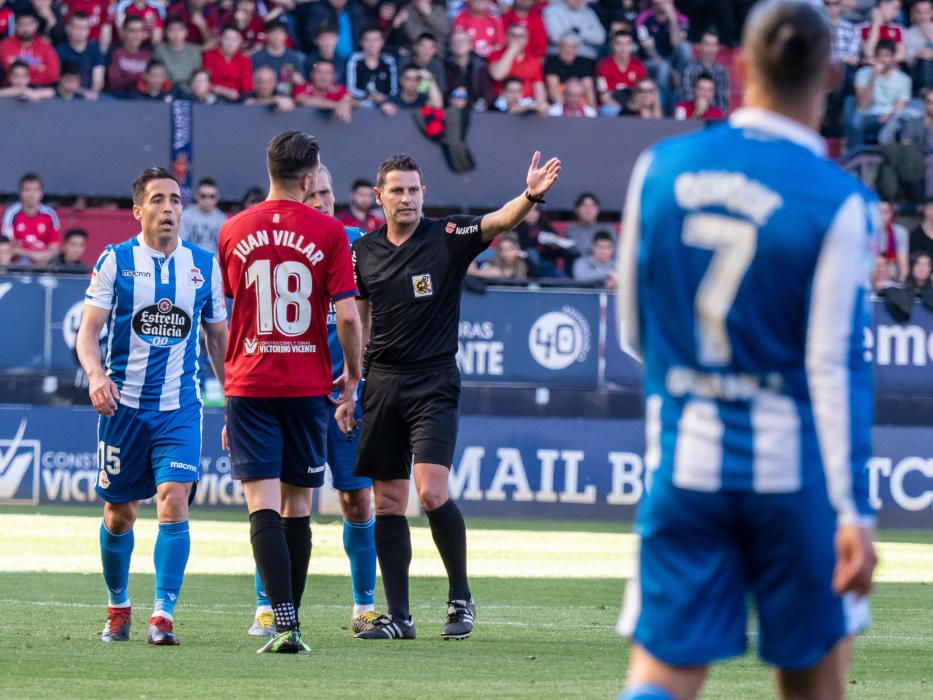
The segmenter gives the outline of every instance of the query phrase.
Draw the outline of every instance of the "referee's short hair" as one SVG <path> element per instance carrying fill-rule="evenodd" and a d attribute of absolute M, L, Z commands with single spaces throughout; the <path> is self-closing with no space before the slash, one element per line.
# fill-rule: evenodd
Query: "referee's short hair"
<path fill-rule="evenodd" d="M 315 137 L 305 132 L 299 131 L 288 131 L 275 136 L 269 143 L 267 151 L 267 164 L 271 179 L 275 182 L 294 182 L 311 173 L 318 168 L 320 147 Z"/>
<path fill-rule="evenodd" d="M 132 198 L 134 206 L 142 203 L 144 194 L 148 183 L 154 180 L 167 179 L 179 184 L 178 179 L 169 171 L 161 167 L 153 167 L 143 170 L 133 183 L 132 190 Z"/>
<path fill-rule="evenodd" d="M 742 43 L 748 62 L 765 90 L 782 102 L 795 102 L 825 88 L 826 74 L 829 68 L 832 40 L 830 26 L 820 11 L 804 0 L 770 0 L 759 4 L 753 9 L 745 28 Z"/>
<path fill-rule="evenodd" d="M 414 160 L 406 154 L 402 153 L 393 155 L 382 163 L 377 172 L 377 181 L 376 186 L 380 188 L 384 186 L 386 177 L 391 171 L 413 172 L 417 172 L 422 185 L 423 183 L 423 176 L 420 168 Z"/>

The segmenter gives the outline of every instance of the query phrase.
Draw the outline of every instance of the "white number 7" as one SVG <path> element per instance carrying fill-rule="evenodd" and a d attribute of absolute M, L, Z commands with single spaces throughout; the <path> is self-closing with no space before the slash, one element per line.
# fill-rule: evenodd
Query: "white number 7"
<path fill-rule="evenodd" d="M 700 362 L 705 365 L 720 366 L 729 364 L 732 358 L 732 350 L 726 327 L 726 317 L 733 304 L 740 284 L 754 256 L 757 245 L 757 229 L 751 223 L 730 217 L 704 213 L 688 215 L 684 223 L 683 234 L 683 244 L 713 251 L 713 256 L 697 290 L 694 306 L 697 323 L 697 332 Z"/>

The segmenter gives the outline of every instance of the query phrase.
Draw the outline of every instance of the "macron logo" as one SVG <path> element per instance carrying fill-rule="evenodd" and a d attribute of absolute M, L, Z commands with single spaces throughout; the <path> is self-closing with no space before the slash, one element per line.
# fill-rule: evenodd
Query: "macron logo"
<path fill-rule="evenodd" d="M 38 440 L 29 440 L 23 439 L 28 419 L 23 418 L 15 435 L 12 440 L 0 440 L 0 502 L 38 504 L 38 470 L 40 451 L 40 444 Z M 26 476 L 32 466 L 32 484 L 28 483 Z"/>

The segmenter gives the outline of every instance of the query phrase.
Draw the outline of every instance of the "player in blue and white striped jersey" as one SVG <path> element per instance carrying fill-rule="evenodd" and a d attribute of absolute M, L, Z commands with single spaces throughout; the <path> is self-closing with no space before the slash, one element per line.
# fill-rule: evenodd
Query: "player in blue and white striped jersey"
<path fill-rule="evenodd" d="M 758 608 L 760 657 L 777 668 L 778 687 L 785 698 L 839 698 L 844 694 L 849 634 L 868 624 L 867 599 L 876 557 L 871 544 L 874 520 L 868 500 L 866 463 L 869 456 L 872 402 L 870 369 L 862 353 L 871 237 L 879 222 L 875 197 L 827 159 L 818 134 L 832 43 L 826 20 L 805 0 L 768 1 L 756 9 L 747 26 L 743 46 L 747 84 L 744 107 L 727 124 L 659 144 L 642 155 L 633 171 L 624 213 L 624 234 L 619 260 L 619 305 L 623 344 L 645 364 L 647 493 L 636 518 L 640 544 L 638 576 L 628 585 L 619 629 L 635 638 L 625 698 L 693 698 L 699 691 L 709 663 L 745 652 L 747 595 Z"/>
<path fill-rule="evenodd" d="M 101 639 L 105 641 L 126 641 L 129 636 L 131 610 L 127 584 L 139 501 L 155 496 L 159 529 L 155 547 L 156 593 L 147 641 L 154 644 L 178 644 L 173 632 L 173 615 L 190 549 L 187 501 L 199 474 L 201 443 L 201 399 L 198 378 L 202 323 L 213 371 L 222 382 L 226 335 L 226 309 L 218 264 L 210 253 L 178 238 L 182 202 L 177 180 L 163 168 L 149 168 L 133 184 L 133 215 L 141 224 L 141 234 L 115 246 L 108 246 L 96 265 L 86 294 L 84 314 L 77 338 L 77 354 L 88 377 L 90 398 L 101 416 L 98 431 L 98 476 L 96 490 L 105 503 L 100 538 L 104 578 L 109 593 L 108 618 Z M 107 324 L 106 371 L 102 365 L 98 338 Z"/>

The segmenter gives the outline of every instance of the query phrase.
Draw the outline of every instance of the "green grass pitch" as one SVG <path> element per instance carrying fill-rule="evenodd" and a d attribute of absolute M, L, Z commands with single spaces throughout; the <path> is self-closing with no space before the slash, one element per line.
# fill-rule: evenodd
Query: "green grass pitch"
<path fill-rule="evenodd" d="M 136 613 L 131 643 L 106 645 L 98 641 L 105 601 L 97 553 L 98 513 L 92 509 L 2 509 L 0 516 L 0 612 L 0 697 L 243 698 L 296 695 L 311 698 L 389 697 L 398 698 L 613 698 L 622 685 L 628 646 L 614 631 L 625 576 L 630 575 L 633 538 L 620 526 L 532 522 L 470 521 L 470 559 L 478 616 L 474 637 L 464 642 L 443 642 L 439 636 L 447 590 L 425 523 L 415 522 L 412 600 L 419 639 L 412 642 L 364 642 L 353 640 L 349 631 L 350 592 L 338 523 L 315 521 L 312 569 L 301 617 L 313 654 L 299 657 L 256 656 L 261 641 L 245 636 L 253 611 L 251 565 L 244 514 L 199 513 L 192 518 L 193 554 L 175 621 L 181 647 L 156 649 L 145 644 L 145 623 L 150 611 L 153 581 L 151 558 L 155 527 L 150 509 L 139 521 L 130 587 Z M 850 698 L 933 699 L 933 533 L 890 533 L 882 534 L 880 580 L 873 598 L 874 625 L 857 643 L 850 690 Z M 768 671 L 751 655 L 714 668 L 703 698 L 773 698 Z"/>

